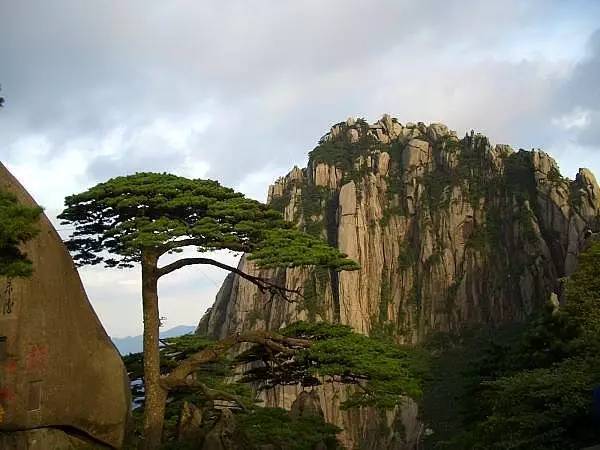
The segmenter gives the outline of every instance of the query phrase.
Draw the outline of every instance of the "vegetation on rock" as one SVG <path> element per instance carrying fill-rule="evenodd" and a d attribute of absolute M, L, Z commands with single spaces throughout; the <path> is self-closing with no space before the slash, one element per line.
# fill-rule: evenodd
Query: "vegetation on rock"
<path fill-rule="evenodd" d="M 463 390 L 456 394 L 459 408 L 454 409 L 455 419 L 444 419 L 434 413 L 440 406 L 440 398 L 424 406 L 434 432 L 428 440 L 431 448 L 465 449 L 577 449 L 600 442 L 600 418 L 593 397 L 600 388 L 600 242 L 595 241 L 580 255 L 578 269 L 566 283 L 564 307 L 548 306 L 544 312 L 525 326 L 495 332 L 483 330 L 470 336 L 463 335 L 461 344 L 455 346 L 446 344 L 437 363 L 443 375 L 428 387 L 431 400 L 454 366 L 463 368 L 456 373 Z M 461 357 L 465 364 L 457 364 Z M 436 426 L 440 426 L 440 432 L 436 434 Z M 456 436 L 456 429 L 464 430 Z"/>
<path fill-rule="evenodd" d="M 360 386 L 349 399 L 344 402 L 343 407 L 374 406 L 380 408 L 389 408 L 398 405 L 404 396 L 419 398 L 422 393 L 422 381 L 426 368 L 426 357 L 415 348 L 397 346 L 385 340 L 356 333 L 349 326 L 325 323 L 297 322 L 281 331 L 285 336 L 311 341 L 311 345 L 299 351 L 292 360 L 287 360 L 286 354 L 272 355 L 259 347 L 252 348 L 238 357 L 241 361 L 255 363 L 261 361 L 273 362 L 254 367 L 246 372 L 243 380 L 247 382 L 259 382 L 266 387 L 280 385 L 301 383 L 305 386 L 311 386 L 329 382 L 336 382 Z"/>
<path fill-rule="evenodd" d="M 198 365 L 191 375 L 197 382 L 171 390 L 171 399 L 166 411 L 165 442 L 178 442 L 178 421 L 184 402 L 189 402 L 204 410 L 227 406 L 234 411 L 240 427 L 249 442 L 256 446 L 270 444 L 285 450 L 312 450 L 318 442 L 323 442 L 329 450 L 339 448 L 335 436 L 340 430 L 324 421 L 320 416 L 292 417 L 282 409 L 261 407 L 257 403 L 257 392 L 280 385 L 299 384 L 309 388 L 316 385 L 335 381 L 359 386 L 343 407 L 375 406 L 379 408 L 389 408 L 400 404 L 405 396 L 416 398 L 421 395 L 422 378 L 425 368 L 423 355 L 414 349 L 398 347 L 390 343 L 355 333 L 347 326 L 324 323 L 297 322 L 281 331 L 280 347 L 258 343 L 236 357 L 222 346 L 224 341 L 215 341 L 194 335 L 165 339 L 161 351 L 161 372 L 166 374 L 201 352 L 212 353 L 218 356 Z M 143 380 L 142 362 L 143 354 L 124 356 L 133 385 L 133 398 L 141 396 L 139 380 Z M 233 377 L 241 368 L 243 377 Z M 246 342 L 243 334 L 235 342 Z"/>
<path fill-rule="evenodd" d="M 21 277 L 31 275 L 33 268 L 32 263 L 21 249 L 21 245 L 36 236 L 39 232 L 39 219 L 43 208 L 26 206 L 19 202 L 17 198 L 13 194 L 0 189 L 0 276 L 11 277 Z"/>
<path fill-rule="evenodd" d="M 156 449 L 160 445 L 168 389 L 160 378 L 159 361 L 159 338 L 158 279 L 186 266 L 202 264 L 212 265 L 234 273 L 256 285 L 262 291 L 287 299 L 298 292 L 278 285 L 267 278 L 254 276 L 210 258 L 200 257 L 182 258 L 159 268 L 159 259 L 162 255 L 180 253 L 184 248 L 195 247 L 200 254 L 217 249 L 253 253 L 250 257 L 259 267 L 268 268 L 313 265 L 324 266 L 334 270 L 357 269 L 357 265 L 322 240 L 296 230 L 271 208 L 210 180 L 194 180 L 168 174 L 150 173 L 139 173 L 129 176 L 118 177 L 97 185 L 82 193 L 65 198 L 66 208 L 59 217 L 65 223 L 76 227 L 67 244 L 79 264 L 104 264 L 109 267 L 130 267 L 134 264 L 141 264 L 144 323 L 144 360 L 146 399 L 144 426 L 145 449 Z M 180 382 L 185 378 L 180 370 L 178 374 Z"/>

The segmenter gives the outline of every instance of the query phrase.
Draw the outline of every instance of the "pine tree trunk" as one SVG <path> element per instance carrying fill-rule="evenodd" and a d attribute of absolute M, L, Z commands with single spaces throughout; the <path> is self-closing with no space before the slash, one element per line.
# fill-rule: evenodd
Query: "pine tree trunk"
<path fill-rule="evenodd" d="M 158 302 L 158 276 L 157 271 L 158 255 L 145 251 L 142 256 L 142 287 L 144 334 L 143 339 L 145 399 L 142 450 L 157 450 L 160 446 L 161 442 L 167 392 L 160 385 L 160 371 L 159 332 L 160 320 Z"/>

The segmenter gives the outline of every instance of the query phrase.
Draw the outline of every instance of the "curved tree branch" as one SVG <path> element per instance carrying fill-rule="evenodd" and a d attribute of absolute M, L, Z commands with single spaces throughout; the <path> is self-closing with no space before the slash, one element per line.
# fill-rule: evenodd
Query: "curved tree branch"
<path fill-rule="evenodd" d="M 256 330 L 232 335 L 218 342 L 213 346 L 202 350 L 190 356 L 184 360 L 172 371 L 161 379 L 161 384 L 165 390 L 171 390 L 183 386 L 189 386 L 189 382 L 188 377 L 205 364 L 217 361 L 221 356 L 237 344 L 242 343 L 252 343 L 262 345 L 276 353 L 281 353 L 292 355 L 300 349 L 310 347 L 311 341 L 305 339 L 293 338 L 281 335 L 277 333 L 263 330 Z"/>
<path fill-rule="evenodd" d="M 272 282 L 265 278 L 251 275 L 237 268 L 220 262 L 210 258 L 195 257 L 183 258 L 158 269 L 158 276 L 159 278 L 183 267 L 194 265 L 211 265 L 226 270 L 235 274 L 257 286 L 262 293 L 269 292 L 272 298 L 277 294 L 289 302 L 294 301 L 290 298 L 290 294 L 302 295 L 300 289 L 290 289 Z"/>

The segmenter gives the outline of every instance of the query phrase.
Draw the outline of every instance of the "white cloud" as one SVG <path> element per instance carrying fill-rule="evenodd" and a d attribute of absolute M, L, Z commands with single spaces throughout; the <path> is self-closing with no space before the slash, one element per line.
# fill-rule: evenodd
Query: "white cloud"
<path fill-rule="evenodd" d="M 552 123 L 557 126 L 565 130 L 578 129 L 584 129 L 588 127 L 591 122 L 590 118 L 591 112 L 590 110 L 584 110 L 580 108 L 576 108 L 572 111 L 552 119 Z"/>

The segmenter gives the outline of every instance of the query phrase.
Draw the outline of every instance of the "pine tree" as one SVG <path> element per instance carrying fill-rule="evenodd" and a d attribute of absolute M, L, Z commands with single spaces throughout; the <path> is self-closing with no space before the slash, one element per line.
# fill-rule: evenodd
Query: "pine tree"
<path fill-rule="evenodd" d="M 65 209 L 59 217 L 64 223 L 73 225 L 75 229 L 67 244 L 77 263 L 83 265 L 104 264 L 108 267 L 131 267 L 136 264 L 141 264 L 144 329 L 144 372 L 146 395 L 144 423 L 145 448 L 155 450 L 160 444 L 168 389 L 163 386 L 160 378 L 158 284 L 159 279 L 183 267 L 200 264 L 215 266 L 234 273 L 257 286 L 261 291 L 290 300 L 298 291 L 280 286 L 268 279 L 257 277 L 208 257 L 185 257 L 159 268 L 159 258 L 164 255 L 178 253 L 189 247 L 195 247 L 200 254 L 215 250 L 251 253 L 250 258 L 260 267 L 291 267 L 311 265 L 323 266 L 333 270 L 355 270 L 358 265 L 321 240 L 297 231 L 274 210 L 212 180 L 189 179 L 165 173 L 138 173 L 133 175 L 114 178 L 99 184 L 82 193 L 65 198 Z"/>

